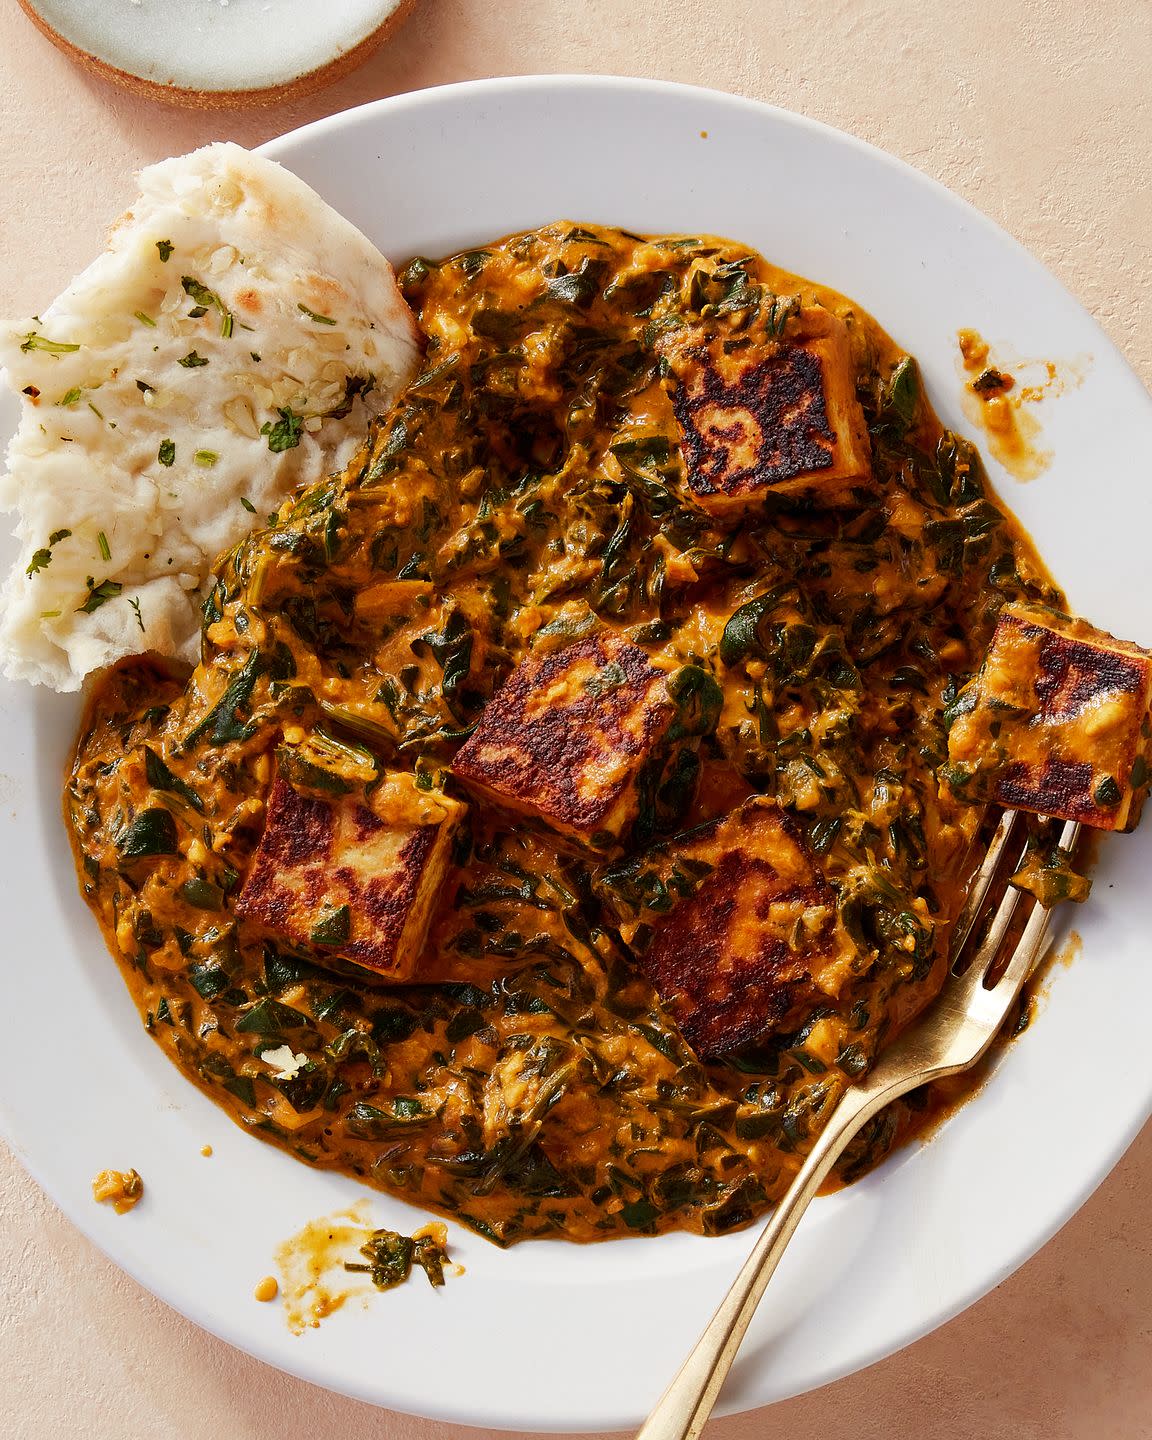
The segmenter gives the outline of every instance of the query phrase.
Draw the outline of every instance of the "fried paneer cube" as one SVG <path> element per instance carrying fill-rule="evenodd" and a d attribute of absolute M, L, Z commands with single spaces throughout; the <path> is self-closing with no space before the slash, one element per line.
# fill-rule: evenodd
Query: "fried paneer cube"
<path fill-rule="evenodd" d="M 1118 640 L 1080 620 L 1040 606 L 1012 605 L 1002 611 L 980 671 L 960 695 L 949 737 L 949 762 L 943 780 L 960 800 L 994 802 L 1108 830 L 1127 831 L 1135 827 L 1149 786 L 1152 733 L 1152 654 L 1133 644 Z"/>
<path fill-rule="evenodd" d="M 671 332 L 659 345 L 672 375 L 672 405 L 680 431 L 688 488 L 698 506 L 719 517 L 738 516 L 758 506 L 769 496 L 821 489 L 839 491 L 871 475 L 869 436 L 855 390 L 855 373 L 844 323 L 829 311 L 814 305 L 801 308 L 778 339 L 735 335 L 718 324 L 705 324 Z"/>
<path fill-rule="evenodd" d="M 389 773 L 371 792 L 325 796 L 295 787 L 280 771 L 275 779 L 268 804 L 265 828 L 237 903 L 238 916 L 296 952 L 343 960 L 389 980 L 409 980 L 416 972 L 428 927 L 449 865 L 452 836 L 467 808 L 460 802 L 437 791 L 422 791 L 408 773 Z"/>
<path fill-rule="evenodd" d="M 727 816 L 700 827 L 672 844 L 683 873 L 704 874 L 692 894 L 675 905 L 638 958 L 641 966 L 679 1026 L 686 1041 L 702 1059 L 715 1059 L 799 1022 L 817 1004 L 835 997 L 851 972 L 857 951 L 840 923 L 833 890 L 804 845 L 797 824 L 773 800 L 754 796 Z"/>
<path fill-rule="evenodd" d="M 559 834 L 602 848 L 617 842 L 635 819 L 638 808 L 637 778 L 647 759 L 669 728 L 676 711 L 667 691 L 665 672 L 652 665 L 645 651 L 609 633 L 586 636 L 558 651 L 524 660 L 487 704 L 477 728 L 455 756 L 453 773 L 474 792 L 509 810 L 540 818 Z"/>

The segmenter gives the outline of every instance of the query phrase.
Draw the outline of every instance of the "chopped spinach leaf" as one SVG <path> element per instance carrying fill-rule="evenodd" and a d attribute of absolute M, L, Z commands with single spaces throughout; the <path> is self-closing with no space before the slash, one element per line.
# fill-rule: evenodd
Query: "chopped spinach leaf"
<path fill-rule="evenodd" d="M 122 859 L 129 860 L 150 856 L 173 855 L 178 853 L 177 827 L 172 813 L 160 806 L 139 811 L 121 834 L 117 846 Z"/>

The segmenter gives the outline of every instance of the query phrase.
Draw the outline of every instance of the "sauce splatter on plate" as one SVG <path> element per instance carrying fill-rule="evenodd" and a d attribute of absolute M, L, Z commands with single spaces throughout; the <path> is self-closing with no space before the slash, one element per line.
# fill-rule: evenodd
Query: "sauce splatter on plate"
<path fill-rule="evenodd" d="M 961 372 L 965 378 L 961 401 L 968 420 L 983 430 L 992 454 L 1016 481 L 1026 482 L 1037 478 L 1050 464 L 1053 452 L 1040 444 L 1041 424 L 1032 407 L 1081 384 L 1087 365 L 1087 356 L 1069 361 L 1031 359 L 1009 353 L 1010 347 L 998 346 L 996 356 L 990 343 L 975 329 L 962 329 L 957 332 Z"/>

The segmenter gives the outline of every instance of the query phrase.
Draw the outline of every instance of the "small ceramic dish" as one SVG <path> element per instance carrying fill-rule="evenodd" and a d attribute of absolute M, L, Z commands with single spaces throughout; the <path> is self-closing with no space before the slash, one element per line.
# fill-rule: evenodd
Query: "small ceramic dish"
<path fill-rule="evenodd" d="M 29 17 L 54 43 L 89 70 L 137 92 L 178 104 L 204 108 L 246 104 L 269 105 L 331 83 L 362 63 L 407 15 L 417 0 L 342 0 L 320 5 L 314 0 L 19 0 Z"/>

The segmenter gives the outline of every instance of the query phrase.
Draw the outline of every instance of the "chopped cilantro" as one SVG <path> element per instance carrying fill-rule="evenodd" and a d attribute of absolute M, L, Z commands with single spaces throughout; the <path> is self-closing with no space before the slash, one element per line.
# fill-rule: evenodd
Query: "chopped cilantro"
<path fill-rule="evenodd" d="M 335 326 L 338 322 L 333 318 L 316 312 L 303 303 L 298 303 L 297 307 L 299 311 L 315 322 L 331 326 Z"/>
<path fill-rule="evenodd" d="M 174 250 L 174 246 L 170 240 L 162 240 L 155 243 L 159 254 L 160 260 L 165 263 L 167 262 Z"/>
<path fill-rule="evenodd" d="M 142 394 L 153 393 L 155 388 L 149 383 L 139 379 L 137 379 L 135 383 Z"/>
<path fill-rule="evenodd" d="M 189 276 L 183 276 L 181 282 L 183 290 L 198 304 L 207 307 L 220 305 L 219 297 L 211 290 L 200 282 Z"/>
<path fill-rule="evenodd" d="M 267 422 L 261 429 L 261 433 L 267 436 L 269 450 L 276 454 L 298 446 L 303 432 L 303 416 L 296 413 L 289 407 L 278 407 L 278 413 L 281 418 L 274 424 Z"/>
<path fill-rule="evenodd" d="M 207 307 L 200 305 L 196 305 L 188 313 L 188 318 L 198 319 L 207 314 Z"/>
<path fill-rule="evenodd" d="M 178 360 L 178 364 L 185 368 L 194 368 L 207 365 L 210 362 L 205 358 L 199 356 L 195 349 L 186 356 Z"/>
<path fill-rule="evenodd" d="M 35 551 L 29 566 L 26 570 L 26 575 L 30 578 L 38 571 L 47 567 L 51 560 L 51 548 L 64 539 L 69 537 L 72 533 L 70 529 L 59 529 L 50 534 L 48 542 L 48 548 L 41 548 Z M 59 611 L 51 613 L 59 614 Z"/>
<path fill-rule="evenodd" d="M 256 514 L 256 508 L 246 496 L 242 495 L 239 497 L 242 505 L 248 513 Z"/>
<path fill-rule="evenodd" d="M 82 392 L 79 387 L 73 387 L 66 392 L 55 404 L 59 407 L 67 407 L 73 405 L 81 398 Z"/>
<path fill-rule="evenodd" d="M 167 438 L 160 443 L 158 451 L 158 461 L 162 466 L 171 467 L 175 459 L 175 443 L 169 438 Z"/>
<path fill-rule="evenodd" d="M 141 632 L 145 632 L 145 626 L 142 617 L 140 603 L 138 597 L 132 597 L 128 602 L 134 612 L 137 623 Z"/>
<path fill-rule="evenodd" d="M 106 578 L 98 584 L 94 583 L 93 577 L 89 576 L 85 582 L 89 593 L 84 603 L 77 609 L 77 613 L 92 613 L 110 600 L 117 597 L 121 593 L 123 586 L 119 583 Z"/>
<path fill-rule="evenodd" d="M 256 352 L 250 352 L 250 356 L 252 360 L 256 363 L 260 363 L 262 358 L 260 354 Z"/>
<path fill-rule="evenodd" d="M 81 348 L 79 344 L 52 341 L 34 332 L 28 332 L 24 337 L 20 346 L 21 352 L 39 351 L 55 355 L 76 352 Z"/>
<path fill-rule="evenodd" d="M 182 277 L 182 288 L 197 304 L 197 308 L 191 313 L 194 318 L 198 318 L 207 312 L 207 307 L 215 307 L 221 313 L 221 334 L 225 339 L 233 335 L 233 316 L 218 294 L 210 289 L 194 278 L 186 275 Z"/>
<path fill-rule="evenodd" d="M 110 547 L 105 532 L 100 531 L 97 538 L 100 552 L 102 559 L 106 562 L 110 561 L 111 557 Z"/>
<path fill-rule="evenodd" d="M 212 467 L 217 463 L 219 456 L 216 452 L 206 449 L 196 450 L 194 457 L 195 463 L 204 467 Z"/>

